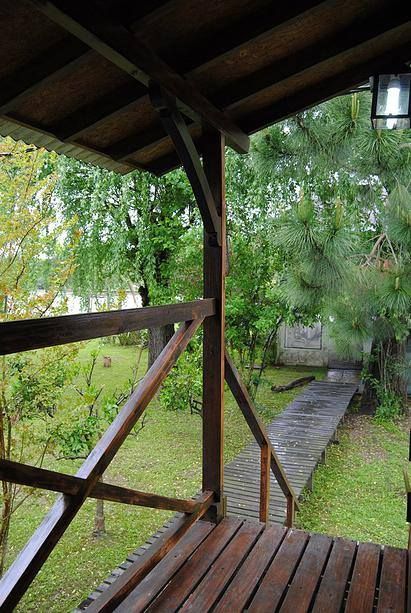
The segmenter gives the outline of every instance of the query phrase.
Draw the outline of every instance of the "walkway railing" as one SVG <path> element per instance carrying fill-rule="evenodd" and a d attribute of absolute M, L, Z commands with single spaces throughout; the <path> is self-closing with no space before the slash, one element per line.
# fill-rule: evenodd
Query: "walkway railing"
<path fill-rule="evenodd" d="M 270 470 L 272 471 L 287 501 L 286 526 L 291 527 L 294 522 L 295 507 L 299 507 L 298 499 L 282 467 L 279 459 L 271 443 L 264 425 L 255 408 L 252 400 L 231 358 L 226 349 L 225 354 L 225 378 L 236 401 L 256 441 L 260 447 L 261 458 L 260 479 L 260 510 L 259 508 L 260 521 L 267 522 L 268 520 L 270 496 Z"/>
<path fill-rule="evenodd" d="M 16 605 L 87 498 L 93 498 L 133 505 L 177 511 L 185 514 L 175 522 L 171 531 L 146 564 L 156 564 L 173 546 L 197 519 L 201 518 L 218 500 L 218 493 L 206 488 L 196 500 L 186 500 L 153 494 L 100 482 L 102 476 L 126 438 L 166 378 L 175 363 L 205 319 L 213 316 L 217 313 L 216 299 L 210 298 L 187 303 L 137 309 L 0 323 L 0 355 L 114 335 L 120 333 L 173 323 L 182 322 L 170 340 L 80 468 L 74 476 L 6 460 L 0 460 L 0 480 L 62 493 L 0 582 L 0 607 L 10 610 Z M 297 500 L 237 371 L 227 353 L 225 359 L 225 377 L 261 449 L 261 521 L 267 521 L 269 496 L 269 469 L 273 471 L 288 500 L 287 525 L 291 525 Z M 207 446 L 213 447 L 215 443 L 209 435 L 203 441 L 203 457 L 213 456 Z M 121 582 L 136 581 L 135 571 L 131 568 L 121 576 Z M 203 483 L 210 462 L 203 460 Z M 151 570 L 145 566 L 144 572 Z"/>

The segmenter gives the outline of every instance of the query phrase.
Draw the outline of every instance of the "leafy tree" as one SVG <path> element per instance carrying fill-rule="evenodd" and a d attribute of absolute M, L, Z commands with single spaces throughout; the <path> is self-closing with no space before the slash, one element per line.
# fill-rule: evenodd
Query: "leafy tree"
<path fill-rule="evenodd" d="M 404 338 L 409 332 L 409 259 L 409 248 L 402 239 L 408 236 L 410 167 L 411 139 L 409 131 L 377 131 L 369 128 L 370 99 L 369 94 L 355 95 L 338 98 L 297 116 L 260 134 L 254 142 L 254 168 L 266 183 L 281 220 L 276 229 L 276 242 L 282 249 L 288 261 L 284 282 L 284 294 L 289 302 L 299 308 L 316 309 L 319 316 L 333 319 L 332 329 L 338 347 L 343 354 L 353 353 L 365 337 L 373 339 L 370 388 L 378 389 L 380 399 L 389 392 L 397 398 L 404 398 L 404 377 L 399 375 L 404 351 Z"/>
<path fill-rule="evenodd" d="M 70 225 L 61 221 L 54 206 L 55 174 L 55 158 L 44 151 L 5 139 L 0 144 L 0 289 L 1 321 L 41 317 L 64 311 L 65 304 L 59 304 L 58 296 L 73 271 L 73 260 L 59 243 L 59 236 L 70 229 Z M 70 375 L 72 361 L 77 348 L 70 346 L 0 357 L 0 458 L 5 460 L 34 461 L 42 463 L 46 449 L 40 425 L 54 416 L 58 400 Z M 0 532 L 0 575 L 4 570 L 11 516 L 33 491 L 2 481 L 2 510 Z M 70 248 L 74 251 L 77 238 L 73 232 Z"/>
<path fill-rule="evenodd" d="M 169 263 L 173 253 L 185 232 L 197 220 L 191 191 L 182 171 L 176 171 L 160 179 L 137 171 L 124 177 L 71 160 L 62 159 L 59 165 L 59 179 L 58 192 L 66 219 L 77 219 L 72 232 L 81 232 L 81 240 L 78 252 L 76 272 L 73 279 L 74 291 L 85 297 L 98 292 L 122 289 L 132 289 L 137 286 L 143 307 L 172 300 L 169 287 Z M 150 330 L 149 341 L 149 367 L 173 333 L 174 329 L 171 325 Z"/>

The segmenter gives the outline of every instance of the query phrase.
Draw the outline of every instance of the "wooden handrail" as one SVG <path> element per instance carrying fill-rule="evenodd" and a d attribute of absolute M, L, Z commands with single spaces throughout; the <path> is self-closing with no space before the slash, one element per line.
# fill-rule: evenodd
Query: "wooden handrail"
<path fill-rule="evenodd" d="M 287 500 L 287 506 L 286 525 L 292 525 L 294 514 L 294 509 L 299 507 L 298 499 L 283 469 L 280 461 L 273 447 L 266 431 L 265 427 L 256 410 L 249 394 L 234 363 L 228 353 L 227 348 L 225 351 L 225 378 L 236 401 L 250 429 L 261 449 L 261 478 L 260 517 L 267 517 L 269 490 L 267 483 L 266 472 L 266 467 L 263 461 L 263 451 L 266 447 L 266 452 L 270 454 L 270 467 L 279 485 Z"/>
<path fill-rule="evenodd" d="M 55 317 L 12 321 L 0 323 L 0 355 L 42 348 L 108 336 L 180 322 L 202 319 L 214 315 L 216 311 L 216 301 L 212 299 L 203 299 L 190 302 L 132 309 L 118 310 L 106 312 L 59 316 Z"/>
<path fill-rule="evenodd" d="M 7 460 L 0 460 L 0 480 L 31 487 L 39 488 L 74 496 L 81 494 L 87 484 L 86 480 L 75 476 Z M 192 499 L 188 500 L 163 496 L 122 487 L 107 483 L 97 482 L 90 492 L 89 497 L 107 501 L 185 513 L 192 513 L 198 510 L 199 502 Z"/>
<path fill-rule="evenodd" d="M 159 388 L 178 358 L 184 350 L 202 322 L 202 318 L 182 324 L 145 375 L 137 389 L 133 392 L 124 406 L 78 471 L 76 477 L 83 479 L 85 483 L 81 492 L 74 496 L 63 495 L 59 497 L 36 531 L 17 557 L 0 581 L 0 610 L 12 610 L 25 592 L 57 543 L 99 480 L 101 476 Z M 189 518 L 195 517 L 195 513 L 190 513 Z"/>

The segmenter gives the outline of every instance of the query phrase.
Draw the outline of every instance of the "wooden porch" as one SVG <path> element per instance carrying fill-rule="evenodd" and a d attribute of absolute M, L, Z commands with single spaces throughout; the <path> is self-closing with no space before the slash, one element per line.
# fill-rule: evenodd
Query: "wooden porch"
<path fill-rule="evenodd" d="M 51 490 L 61 495 L 0 582 L 0 610 L 13 611 L 88 497 L 128 504 L 181 512 L 169 529 L 91 606 L 89 611 L 177 609 L 234 611 L 238 610 L 327 611 L 405 611 L 408 596 L 407 552 L 292 530 L 298 496 L 225 346 L 225 277 L 228 273 L 224 163 L 225 143 L 241 153 L 248 152 L 250 134 L 362 83 L 374 73 L 404 69 L 410 59 L 411 27 L 409 4 L 398 0 L 300 0 L 283 4 L 266 0 L 210 2 L 203 0 L 158 0 L 151 2 L 69 2 L 65 0 L 5 0 L 0 3 L 3 31 L 0 46 L 3 61 L 0 94 L 0 133 L 121 173 L 137 169 L 160 175 L 183 164 L 200 213 L 204 231 L 203 268 L 203 299 L 192 302 L 133 310 L 0 323 L 0 355 L 4 355 L 169 324 L 181 325 L 74 477 L 2 459 L 0 463 L 0 480 Z M 182 500 L 100 482 L 105 471 L 199 327 L 203 326 L 203 389 L 202 492 L 197 500 Z M 225 381 L 230 388 L 257 443 L 259 456 L 258 521 L 227 518 L 223 459 Z M 286 504 L 286 527 L 268 526 L 271 471 Z"/>
<path fill-rule="evenodd" d="M 244 610 L 255 613 L 278 611 L 295 613 L 340 611 L 364 613 L 394 611 L 399 613 L 407 611 L 407 551 L 318 534 L 309 534 L 304 531 L 230 517 L 216 525 L 207 521 L 197 521 L 163 559 L 151 568 L 150 559 L 159 543 L 152 547 L 86 609 L 88 613 L 99 611 L 137 612 L 208 611 L 237 613 Z"/>

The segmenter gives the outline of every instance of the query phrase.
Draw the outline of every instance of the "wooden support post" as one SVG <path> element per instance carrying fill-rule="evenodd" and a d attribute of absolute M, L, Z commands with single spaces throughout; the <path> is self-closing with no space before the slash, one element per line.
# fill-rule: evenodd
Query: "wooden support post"
<path fill-rule="evenodd" d="M 293 527 L 295 519 L 295 507 L 294 500 L 292 496 L 287 496 L 287 503 L 286 518 L 285 525 L 290 528 Z"/>
<path fill-rule="evenodd" d="M 270 487 L 270 477 L 271 455 L 271 450 L 270 446 L 266 444 L 261 447 L 260 452 L 261 463 L 260 472 L 260 500 L 259 517 L 260 521 L 266 523 L 269 517 Z"/>
<path fill-rule="evenodd" d="M 215 492 L 217 503 L 213 509 L 215 521 L 219 521 L 224 515 L 223 486 L 223 449 L 224 401 L 224 336 L 225 314 L 225 283 L 226 257 L 225 196 L 224 138 L 219 132 L 207 130 L 204 135 L 203 160 L 204 169 L 214 200 L 218 216 L 220 244 L 216 241 L 216 237 L 204 231 L 204 298 L 216 298 L 216 314 L 204 321 L 203 360 L 203 490 L 210 490 Z"/>

